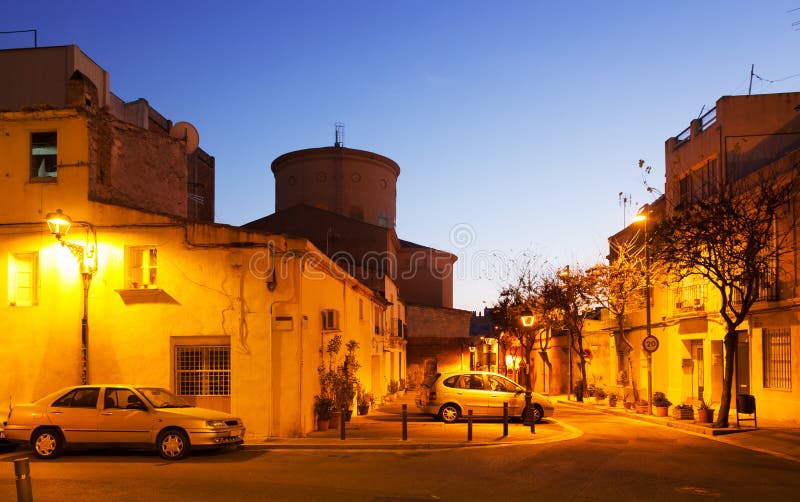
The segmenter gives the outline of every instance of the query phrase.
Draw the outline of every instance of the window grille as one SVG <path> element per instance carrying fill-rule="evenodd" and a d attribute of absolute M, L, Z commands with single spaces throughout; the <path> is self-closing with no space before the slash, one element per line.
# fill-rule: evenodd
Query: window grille
<path fill-rule="evenodd" d="M 791 333 L 789 328 L 781 329 L 764 329 L 762 335 L 763 370 L 764 388 L 791 390 Z"/>
<path fill-rule="evenodd" d="M 175 346 L 176 389 L 179 395 L 203 396 L 230 396 L 230 346 Z"/>

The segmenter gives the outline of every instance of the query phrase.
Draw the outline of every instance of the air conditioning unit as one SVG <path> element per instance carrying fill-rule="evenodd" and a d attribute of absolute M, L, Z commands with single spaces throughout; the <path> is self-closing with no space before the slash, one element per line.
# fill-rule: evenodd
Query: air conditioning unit
<path fill-rule="evenodd" d="M 338 310 L 332 309 L 326 309 L 322 311 L 322 330 L 339 330 L 339 314 Z"/>

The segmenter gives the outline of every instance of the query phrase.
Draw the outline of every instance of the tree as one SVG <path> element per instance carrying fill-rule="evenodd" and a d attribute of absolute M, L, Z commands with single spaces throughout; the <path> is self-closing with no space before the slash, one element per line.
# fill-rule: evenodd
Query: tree
<path fill-rule="evenodd" d="M 725 324 L 723 387 L 719 413 L 714 427 L 727 427 L 732 395 L 732 382 L 738 339 L 737 328 L 745 321 L 763 288 L 774 287 L 777 276 L 775 271 L 779 255 L 786 250 L 784 243 L 794 226 L 788 206 L 798 193 L 798 177 L 780 176 L 765 171 L 741 180 L 734 185 L 725 185 L 716 193 L 704 199 L 675 207 L 671 214 L 656 226 L 653 241 L 654 258 L 664 264 L 670 274 L 678 280 L 691 276 L 703 277 L 718 291 L 721 301 L 719 313 Z"/>
<path fill-rule="evenodd" d="M 642 251 L 642 247 L 636 245 L 638 234 L 634 239 L 618 242 L 610 241 L 610 255 L 608 264 L 599 264 L 589 269 L 588 273 L 594 278 L 594 299 L 609 312 L 612 318 L 616 320 L 617 328 L 614 334 L 617 347 L 622 347 L 625 352 L 628 363 L 627 378 L 618 378 L 618 382 L 626 383 L 630 382 L 634 400 L 639 402 L 639 394 L 634 377 L 632 357 L 633 347 L 625 333 L 628 328 L 626 324 L 627 314 L 630 308 L 641 300 L 641 293 L 646 286 L 645 273 L 645 262 Z"/>
<path fill-rule="evenodd" d="M 594 297 L 595 282 L 593 277 L 584 270 L 577 267 L 571 269 L 567 267 L 557 273 L 543 279 L 538 289 L 537 302 L 537 309 L 545 318 L 544 322 L 552 328 L 568 329 L 570 341 L 570 349 L 577 355 L 581 378 L 581 385 L 585 386 L 587 381 L 585 353 L 583 343 L 583 329 L 586 318 L 593 311 L 596 304 Z M 583 400 L 579 393 L 578 400 Z"/>
<path fill-rule="evenodd" d="M 522 349 L 522 359 L 526 366 L 528 372 L 525 379 L 528 393 L 532 390 L 533 375 L 535 374 L 533 361 L 531 355 L 535 347 L 536 339 L 536 330 L 532 327 L 524 327 L 521 322 L 521 316 L 534 313 L 536 302 L 535 298 L 537 277 L 531 269 L 529 262 L 512 283 L 501 289 L 497 304 L 493 308 L 493 320 L 498 330 L 513 343 L 518 344 Z"/>

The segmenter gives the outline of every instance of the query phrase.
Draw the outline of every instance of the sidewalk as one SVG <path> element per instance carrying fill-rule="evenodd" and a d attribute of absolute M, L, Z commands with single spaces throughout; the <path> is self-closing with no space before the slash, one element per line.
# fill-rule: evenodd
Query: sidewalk
<path fill-rule="evenodd" d="M 468 427 L 466 420 L 453 424 L 447 424 L 419 414 L 414 403 L 414 394 L 409 392 L 395 400 L 372 409 L 364 416 L 353 415 L 350 422 L 346 423 L 345 440 L 340 439 L 340 430 L 315 431 L 302 438 L 248 438 L 244 448 L 253 449 L 322 449 L 326 448 L 347 449 L 393 450 L 398 449 L 439 449 L 473 447 L 497 447 L 518 444 L 541 444 L 570 439 L 583 435 L 580 430 L 547 418 L 543 423 L 536 423 L 534 435 L 529 428 L 518 421 L 508 423 L 508 436 L 504 437 L 502 420 L 482 421 L 474 420 L 472 431 L 472 441 L 467 441 Z M 407 440 L 402 439 L 402 404 L 407 404 L 408 417 L 407 428 Z"/>
<path fill-rule="evenodd" d="M 552 400 L 560 405 L 579 407 L 599 412 L 647 422 L 678 429 L 691 433 L 704 435 L 715 440 L 736 446 L 798 462 L 800 462 L 800 427 L 787 423 L 782 423 L 758 418 L 758 428 L 753 427 L 753 421 L 742 422 L 740 427 L 736 427 L 736 417 L 733 413 L 729 420 L 729 427 L 720 429 L 711 428 L 709 424 L 701 424 L 692 420 L 678 420 L 671 417 L 658 417 L 647 415 L 637 414 L 632 410 L 626 410 L 621 406 L 611 407 L 606 404 L 597 404 L 593 402 L 593 398 L 588 398 L 582 403 L 567 399 L 566 395 L 550 396 Z"/>

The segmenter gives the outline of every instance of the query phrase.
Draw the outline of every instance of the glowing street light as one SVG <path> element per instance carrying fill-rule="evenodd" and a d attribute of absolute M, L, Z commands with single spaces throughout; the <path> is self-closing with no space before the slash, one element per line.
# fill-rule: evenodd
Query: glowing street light
<path fill-rule="evenodd" d="M 80 244 L 66 241 L 62 239 L 69 231 L 73 223 L 72 219 L 67 215 L 63 213 L 60 209 L 46 215 L 46 219 L 49 230 L 64 247 L 68 248 L 78 262 L 83 284 L 83 312 L 81 320 L 81 384 L 88 384 L 88 295 L 92 278 L 97 270 L 97 243 L 96 232 L 93 225 L 88 222 L 80 221 L 75 222 L 87 228 L 92 233 L 90 241 L 88 234 L 85 244 Z"/>
<path fill-rule="evenodd" d="M 655 337 L 651 333 L 651 298 L 650 275 L 650 256 L 647 224 L 648 218 L 646 214 L 641 210 L 633 219 L 634 222 L 643 222 L 644 232 L 645 264 L 645 290 L 646 312 L 646 336 L 645 341 Z M 652 414 L 652 351 L 645 349 L 647 355 L 648 377 L 648 401 L 649 413 Z"/>

